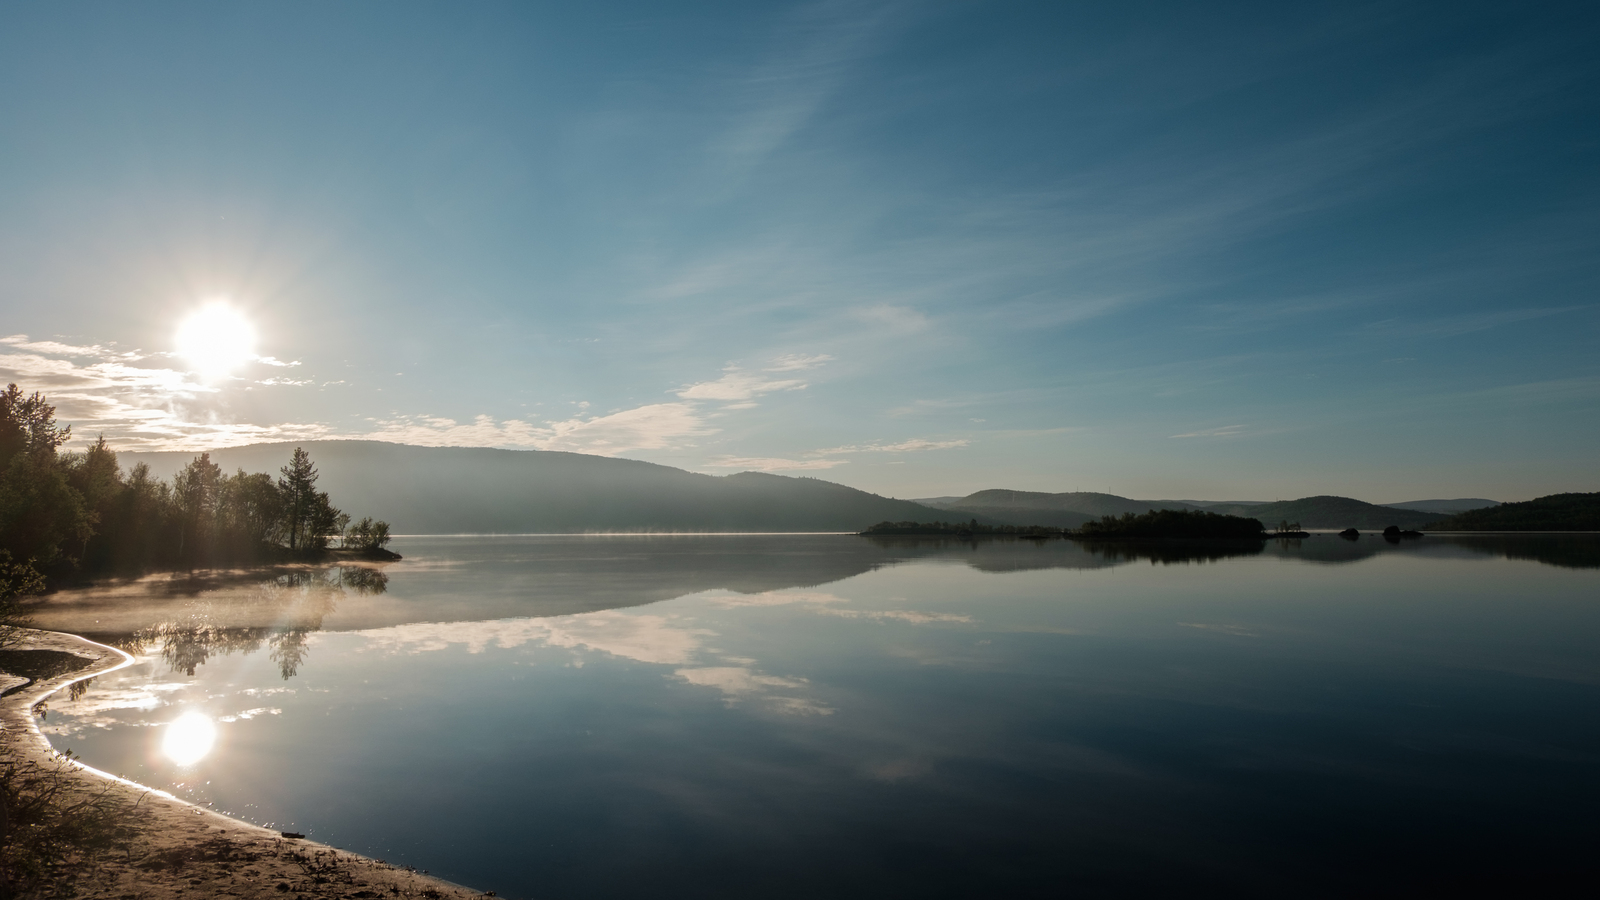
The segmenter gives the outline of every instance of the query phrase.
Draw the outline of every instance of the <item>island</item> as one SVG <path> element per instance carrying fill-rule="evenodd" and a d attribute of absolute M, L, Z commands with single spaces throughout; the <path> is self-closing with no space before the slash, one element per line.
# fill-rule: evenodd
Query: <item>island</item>
<path fill-rule="evenodd" d="M 1129 513 L 1119 516 L 1105 516 L 1097 521 L 1087 522 L 1070 536 L 1082 539 L 1174 538 L 1235 539 L 1262 539 L 1265 535 L 1264 525 L 1257 519 L 1195 510 L 1179 510 L 1165 509 L 1150 511 L 1141 515 Z"/>

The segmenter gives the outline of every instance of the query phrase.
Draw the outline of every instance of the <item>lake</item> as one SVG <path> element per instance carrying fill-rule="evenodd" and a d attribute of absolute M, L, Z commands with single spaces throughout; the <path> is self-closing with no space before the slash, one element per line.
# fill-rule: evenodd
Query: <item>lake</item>
<path fill-rule="evenodd" d="M 134 651 L 140 663 L 52 701 L 44 725 L 53 743 L 94 765 L 243 818 L 510 897 L 734 897 L 1222 894 L 1307 896 L 1491 886 L 1524 889 L 1592 871 L 1600 776 L 1600 536 L 1345 538 L 1329 535 L 1262 545 L 1126 544 L 757 536 L 400 537 L 392 544 L 406 559 L 374 570 L 331 568 L 140 581 L 58 596 L 40 619 Z"/>

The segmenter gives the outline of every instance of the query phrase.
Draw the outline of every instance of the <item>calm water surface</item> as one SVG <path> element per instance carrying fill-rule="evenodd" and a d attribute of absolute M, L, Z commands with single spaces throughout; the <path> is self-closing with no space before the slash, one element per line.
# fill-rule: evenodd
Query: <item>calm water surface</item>
<path fill-rule="evenodd" d="M 1329 535 L 1264 548 L 884 541 L 832 536 L 401 538 L 393 545 L 407 557 L 381 573 L 330 570 L 179 592 L 139 627 L 94 635 L 138 651 L 140 662 L 50 706 L 50 739 L 92 764 L 242 817 L 511 897 L 926 896 L 1121 894 L 1337 895 L 1502 881 L 1518 887 L 1584 872 L 1600 830 L 1600 538 L 1344 540 Z M 196 711 L 215 724 L 215 744 L 196 762 L 180 766 L 164 748 L 173 720 Z"/>

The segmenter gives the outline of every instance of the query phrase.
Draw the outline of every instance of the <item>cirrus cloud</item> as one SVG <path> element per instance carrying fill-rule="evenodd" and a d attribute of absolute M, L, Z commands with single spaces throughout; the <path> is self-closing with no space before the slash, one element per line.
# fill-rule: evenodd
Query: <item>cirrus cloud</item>
<path fill-rule="evenodd" d="M 823 470 L 847 464 L 845 460 L 816 459 L 808 460 L 798 460 L 783 458 L 722 456 L 714 458 L 702 465 L 711 468 L 734 468 L 743 470 L 767 472 L 789 470 Z"/>
<path fill-rule="evenodd" d="M 801 390 L 808 386 L 805 382 L 797 379 L 768 379 L 759 374 L 743 372 L 738 366 L 730 366 L 725 369 L 722 377 L 713 381 L 701 382 L 689 385 L 677 391 L 676 395 L 684 399 L 699 400 L 747 401 L 760 395 L 777 391 Z"/>
<path fill-rule="evenodd" d="M 679 446 L 686 440 L 715 433 L 690 403 L 664 403 L 644 406 L 595 417 L 579 417 L 540 424 L 515 419 L 501 420 L 481 414 L 468 424 L 442 417 L 406 416 L 376 421 L 378 427 L 361 438 L 427 446 L 488 446 L 548 450 L 563 450 L 611 456 L 628 450 L 665 449 Z"/>
<path fill-rule="evenodd" d="M 902 453 L 955 448 L 966 446 L 971 443 L 969 439 L 958 439 L 939 441 L 924 439 L 912 439 L 895 443 L 874 443 L 855 445 L 849 445 L 812 451 L 813 454 L 818 456 L 868 452 Z"/>

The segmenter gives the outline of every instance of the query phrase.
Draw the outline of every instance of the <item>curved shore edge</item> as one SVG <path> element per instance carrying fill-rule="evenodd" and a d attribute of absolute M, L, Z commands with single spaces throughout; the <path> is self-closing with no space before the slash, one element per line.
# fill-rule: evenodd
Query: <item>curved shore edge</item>
<path fill-rule="evenodd" d="M 76 896 L 95 897 L 137 896 L 154 900 L 184 896 L 230 896 L 248 898 L 314 897 L 319 898 L 415 897 L 457 900 L 494 896 L 407 869 L 305 839 L 285 839 L 281 833 L 244 822 L 73 760 L 66 774 L 74 779 L 67 792 L 84 795 L 104 793 L 127 810 L 135 830 L 131 852 L 124 858 L 99 859 L 80 873 Z M 125 652 L 70 634 L 29 629 L 15 649 L 62 651 L 90 661 L 86 668 L 30 683 L 19 677 L 0 675 L 0 690 L 11 691 L 0 698 L 0 752 L 24 765 L 58 766 L 62 758 L 37 726 L 33 709 L 66 686 L 129 666 L 135 659 Z"/>

